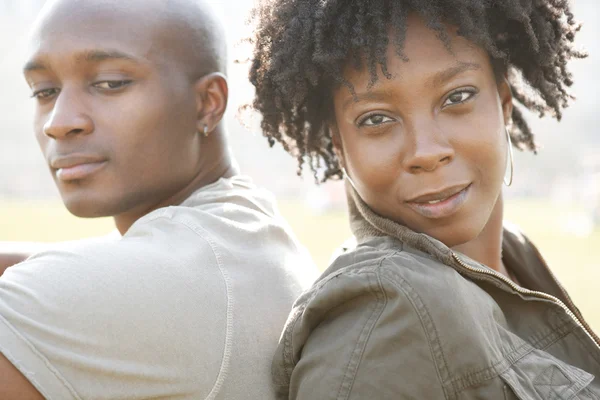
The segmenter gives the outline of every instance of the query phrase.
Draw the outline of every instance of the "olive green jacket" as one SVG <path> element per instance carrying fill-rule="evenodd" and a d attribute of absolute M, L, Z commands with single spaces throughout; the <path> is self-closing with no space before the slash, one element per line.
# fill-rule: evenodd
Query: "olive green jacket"
<path fill-rule="evenodd" d="M 310 289 L 297 300 L 283 332 L 273 364 L 273 376 L 278 398 L 303 400 L 392 399 L 600 399 L 600 341 L 585 322 L 569 297 L 551 273 L 535 247 L 522 234 L 505 229 L 502 257 L 524 287 L 519 286 L 485 266 L 452 250 L 437 240 L 375 215 L 349 187 L 351 226 L 358 243 L 356 248 L 338 257 Z"/>

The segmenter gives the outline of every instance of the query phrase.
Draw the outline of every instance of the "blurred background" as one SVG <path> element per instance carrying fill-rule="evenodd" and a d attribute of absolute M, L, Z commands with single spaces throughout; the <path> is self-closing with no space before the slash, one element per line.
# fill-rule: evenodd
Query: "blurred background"
<path fill-rule="evenodd" d="M 507 203 L 506 218 L 518 225 L 532 238 L 591 324 L 600 330 L 600 308 L 597 285 L 600 281 L 600 117 L 597 98 L 600 88 L 600 47 L 599 38 L 600 3 L 596 0 L 575 0 L 574 13 L 585 24 L 578 38 L 578 45 L 590 53 L 589 59 L 572 62 L 571 69 L 576 79 L 573 91 L 578 100 L 566 111 L 562 123 L 528 116 L 542 148 L 538 155 L 516 152 L 515 178 L 512 186 L 506 189 Z M 31 127 L 33 101 L 29 97 L 29 91 L 21 75 L 27 31 L 45 0 L 0 0 L 0 211 L 0 241 L 35 241 L 52 242 L 106 234 L 114 229 L 111 219 L 84 220 L 73 217 L 64 209 L 34 138 Z M 243 172 L 278 195 L 281 209 L 299 238 L 309 250 L 320 269 L 325 269 L 334 249 L 349 237 L 342 186 L 338 181 L 317 186 L 309 173 L 302 178 L 296 176 L 296 163 L 279 147 L 270 149 L 258 129 L 256 121 L 247 128 L 238 123 L 238 107 L 251 100 L 252 90 L 247 80 L 247 65 L 231 63 L 229 74 L 232 96 L 227 118 L 233 148 Z M 249 53 L 238 42 L 251 31 L 246 23 L 253 0 L 211 0 L 228 28 L 231 60 L 247 58 Z"/>

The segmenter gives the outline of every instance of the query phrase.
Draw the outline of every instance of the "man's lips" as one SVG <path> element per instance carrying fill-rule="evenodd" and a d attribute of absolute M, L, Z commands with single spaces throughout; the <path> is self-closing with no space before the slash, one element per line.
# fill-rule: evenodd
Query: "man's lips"
<path fill-rule="evenodd" d="M 58 179 L 66 182 L 83 179 L 91 175 L 100 169 L 105 165 L 107 160 L 98 156 L 74 154 L 74 155 L 55 157 L 50 162 L 50 166 L 55 172 Z"/>

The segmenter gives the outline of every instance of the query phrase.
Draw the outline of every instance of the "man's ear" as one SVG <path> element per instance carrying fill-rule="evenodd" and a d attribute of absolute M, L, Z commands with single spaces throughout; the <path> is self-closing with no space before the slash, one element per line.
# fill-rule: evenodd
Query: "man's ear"
<path fill-rule="evenodd" d="M 502 107 L 503 114 L 505 125 L 509 125 L 512 119 L 513 105 L 513 97 L 507 75 L 505 74 L 498 83 L 498 91 Z"/>
<path fill-rule="evenodd" d="M 227 107 L 228 99 L 228 84 L 225 76 L 220 73 L 212 73 L 202 77 L 195 83 L 195 87 L 197 110 L 197 131 L 202 132 L 206 131 L 208 133 L 214 130 L 221 120 Z"/>

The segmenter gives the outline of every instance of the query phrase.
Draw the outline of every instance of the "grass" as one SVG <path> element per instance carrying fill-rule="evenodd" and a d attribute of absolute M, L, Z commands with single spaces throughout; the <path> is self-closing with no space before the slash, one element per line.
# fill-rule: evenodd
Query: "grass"
<path fill-rule="evenodd" d="M 600 307 L 598 307 L 597 282 L 600 282 L 600 229 L 582 237 L 565 231 L 565 226 L 577 216 L 578 209 L 535 200 L 520 200 L 506 203 L 506 218 L 520 226 L 539 248 L 550 266 L 566 288 L 592 327 L 600 331 Z M 114 229 L 111 219 L 84 220 L 71 216 L 60 203 L 36 202 L 5 202 L 0 203 L 0 241 L 32 241 L 53 242 L 105 234 Z M 343 210 L 316 215 L 299 201 L 281 201 L 280 206 L 281 211 L 288 220 L 301 242 L 307 246 L 319 268 L 324 269 L 327 265 L 332 251 L 350 236 L 345 214 Z"/>

